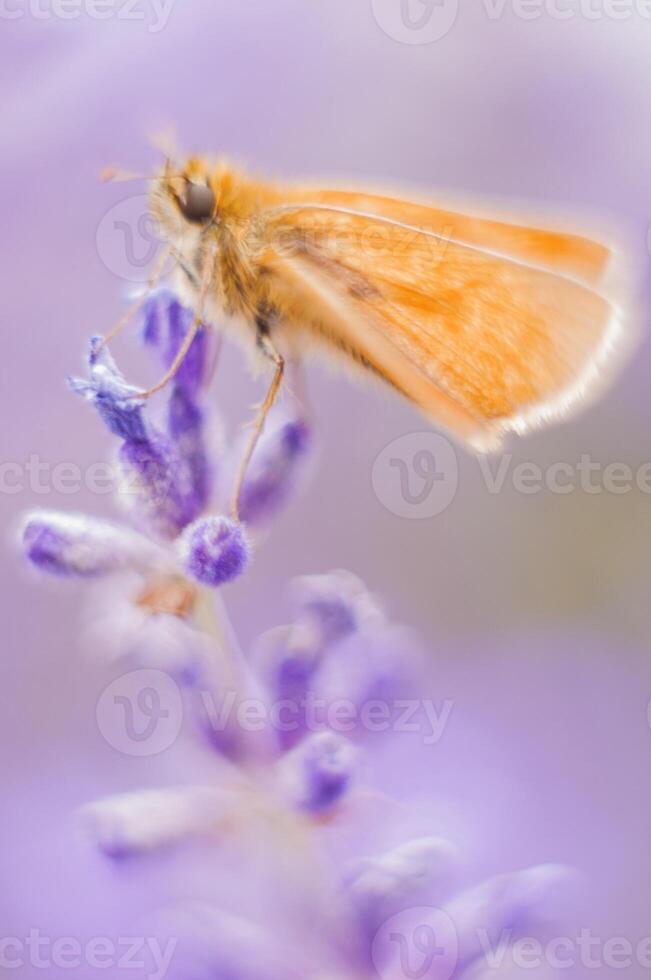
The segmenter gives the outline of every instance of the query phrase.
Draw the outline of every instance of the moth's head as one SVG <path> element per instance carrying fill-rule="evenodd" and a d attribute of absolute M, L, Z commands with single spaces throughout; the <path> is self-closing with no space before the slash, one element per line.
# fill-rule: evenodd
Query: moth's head
<path fill-rule="evenodd" d="M 200 158 L 190 158 L 180 169 L 167 160 L 162 170 L 154 179 L 150 192 L 150 204 L 151 212 L 159 225 L 162 236 L 169 240 L 175 240 L 181 237 L 195 237 L 200 236 L 218 221 L 218 189 L 211 175 L 211 169 L 206 161 Z"/>

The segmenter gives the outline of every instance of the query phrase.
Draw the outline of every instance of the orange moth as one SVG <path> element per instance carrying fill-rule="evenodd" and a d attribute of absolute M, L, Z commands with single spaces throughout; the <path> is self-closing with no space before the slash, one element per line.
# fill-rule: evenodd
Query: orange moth
<path fill-rule="evenodd" d="M 156 391 L 174 374 L 196 331 L 205 323 L 234 323 L 238 334 L 271 363 L 274 378 L 257 417 L 241 477 L 281 384 L 285 359 L 314 351 L 333 354 L 398 391 L 430 419 L 477 452 L 498 449 L 505 432 L 524 433 L 568 413 L 608 372 L 622 329 L 622 312 L 604 285 L 612 254 L 608 247 L 576 234 L 530 227 L 367 192 L 278 185 L 255 181 L 231 166 L 194 157 L 179 168 L 168 162 L 150 186 L 150 208 L 175 264 L 176 289 L 196 311 L 195 324 L 169 373 L 149 393 Z"/>

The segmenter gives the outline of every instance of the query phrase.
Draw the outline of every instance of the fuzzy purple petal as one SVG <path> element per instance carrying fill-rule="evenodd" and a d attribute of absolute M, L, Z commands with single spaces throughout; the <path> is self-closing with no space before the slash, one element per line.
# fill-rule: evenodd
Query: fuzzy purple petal
<path fill-rule="evenodd" d="M 143 413 L 143 400 L 137 397 L 141 390 L 128 384 L 117 367 L 107 348 L 102 346 L 103 341 L 101 337 L 91 338 L 89 357 L 90 380 L 73 378 L 69 380 L 70 388 L 93 404 L 106 426 L 112 433 L 125 440 L 139 440 L 147 438 L 148 429 Z"/>
<path fill-rule="evenodd" d="M 36 511 L 26 516 L 22 533 L 22 543 L 28 560 L 41 570 L 53 575 L 91 577 L 105 574 L 129 567 L 154 567 L 161 554 L 149 541 L 124 528 L 79 514 L 69 514 L 52 511 Z"/>
<path fill-rule="evenodd" d="M 239 506 L 241 519 L 251 525 L 260 525 L 273 518 L 287 502 L 296 487 L 304 459 L 310 448 L 312 440 L 311 432 L 305 421 L 291 420 L 283 423 L 263 435 L 250 463 L 240 495 Z"/>
<path fill-rule="evenodd" d="M 398 846 L 375 857 L 364 860 L 350 875 L 347 882 L 347 891 L 359 915 L 361 927 L 368 943 L 383 922 L 405 908 L 421 906 L 431 906 L 440 907 L 449 897 L 460 860 L 458 849 L 448 841 L 439 837 L 410 838 Z"/>
<path fill-rule="evenodd" d="M 325 731 L 312 734 L 283 759 L 283 767 L 293 800 L 299 808 L 315 814 L 322 813 L 334 807 L 349 789 L 355 766 L 355 751 L 347 739 L 336 733 Z"/>
<path fill-rule="evenodd" d="M 291 712 L 291 723 L 279 728 L 278 737 L 283 749 L 290 748 L 302 738 L 306 731 L 306 720 L 305 697 L 313 684 L 322 661 L 324 652 L 313 632 L 302 625 L 291 625 L 270 630 L 259 638 L 254 649 L 253 662 L 266 686 L 271 703 L 287 705 L 286 711 Z"/>
<path fill-rule="evenodd" d="M 193 401 L 184 388 L 176 387 L 171 393 L 167 409 L 167 430 L 178 454 L 183 461 L 187 474 L 186 511 L 186 523 L 195 519 L 205 508 L 209 500 L 212 489 L 214 471 L 208 456 L 204 433 L 204 410 Z"/>
<path fill-rule="evenodd" d="M 86 805 L 80 813 L 83 824 L 94 843 L 108 858 L 126 858 L 167 847 L 198 835 L 214 833 L 226 804 L 219 788 L 184 786 L 186 787 L 138 791 L 106 798 Z"/>
<path fill-rule="evenodd" d="M 178 299 L 171 291 L 164 289 L 156 292 L 146 301 L 144 309 L 143 336 L 145 344 L 155 349 L 161 358 L 164 367 L 169 368 L 173 362 L 193 321 L 193 311 L 182 305 Z M 208 365 L 208 336 L 204 330 L 199 330 L 174 379 L 174 387 L 182 390 L 190 397 L 196 396 L 206 377 Z"/>
<path fill-rule="evenodd" d="M 178 544 L 179 552 L 182 564 L 187 574 L 202 584 L 210 586 L 219 586 L 236 578 L 246 569 L 250 556 L 250 549 L 246 535 L 240 524 L 224 516 L 210 516 L 199 519 L 186 528 Z"/>
<path fill-rule="evenodd" d="M 383 611 L 358 577 L 344 570 L 338 570 L 325 574 L 299 577 L 291 584 L 300 618 L 309 623 L 320 634 L 323 645 L 330 645 L 338 642 L 355 631 L 384 622 Z"/>

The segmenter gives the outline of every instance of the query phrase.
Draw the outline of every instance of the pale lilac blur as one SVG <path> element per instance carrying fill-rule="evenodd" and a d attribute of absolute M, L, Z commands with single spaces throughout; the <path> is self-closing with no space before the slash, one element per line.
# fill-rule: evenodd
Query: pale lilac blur
<path fill-rule="evenodd" d="M 147 170 L 158 160 L 146 137 L 173 122 L 183 149 L 228 154 L 260 174 L 371 182 L 528 204 L 541 215 L 577 213 L 617 228 L 631 250 L 642 343 L 638 354 L 605 399 L 576 420 L 512 447 L 513 462 L 576 462 L 581 456 L 638 467 L 650 459 L 649 346 L 646 337 L 651 145 L 651 21 L 634 12 L 628 20 L 574 18 L 523 20 L 508 12 L 492 20 L 484 3 L 464 0 L 449 34 L 432 44 L 403 44 L 380 29 L 369 0 L 223 2 L 219 0 L 176 0 L 165 28 L 154 34 L 145 21 L 35 19 L 23 3 L 24 17 L 3 22 L 2 172 L 4 369 L 3 374 L 4 462 L 23 464 L 31 457 L 86 467 L 105 458 L 106 444 L 95 420 L 65 388 L 65 375 L 78 373 L 89 335 L 105 330 L 120 314 L 130 283 L 119 255 L 107 258 L 97 232 L 110 207 L 140 192 L 139 185 L 100 185 L 96 175 L 106 163 Z M 244 647 L 262 630 L 283 621 L 285 583 L 292 575 L 348 567 L 384 596 L 395 617 L 418 627 L 436 663 L 440 700 L 454 700 L 454 717 L 431 757 L 440 828 L 463 840 L 480 876 L 550 860 L 576 865 L 590 884 L 581 923 L 604 938 L 649 936 L 651 776 L 649 616 L 648 494 L 517 493 L 509 486 L 491 495 L 475 461 L 459 453 L 459 490 L 447 510 L 427 520 L 400 519 L 384 508 L 370 477 L 376 457 L 395 438 L 427 428 L 418 416 L 394 398 L 313 369 L 309 381 L 323 449 L 313 484 L 274 529 L 245 579 L 226 593 Z M 11 547 L 2 557 L 5 628 L 0 752 L 4 776 L 0 862 L 2 935 L 24 936 L 35 926 L 52 935 L 102 935 L 131 921 L 166 882 L 164 867 L 145 878 L 107 866 L 77 837 L 71 814 L 89 799 L 132 788 L 198 779 L 206 764 L 199 750 L 175 747 L 152 759 L 125 758 L 105 743 L 97 729 L 94 706 L 112 673 L 81 647 L 79 592 L 35 585 Z M 111 514 L 111 499 L 87 491 L 41 490 L 27 476 L 15 494 L 16 470 L 6 469 L 0 504 L 9 537 L 18 511 L 35 505 Z M 220 405 L 236 422 L 259 394 L 238 351 L 228 350 L 217 381 Z M 115 348 L 134 383 L 145 379 L 150 367 L 128 338 Z"/>

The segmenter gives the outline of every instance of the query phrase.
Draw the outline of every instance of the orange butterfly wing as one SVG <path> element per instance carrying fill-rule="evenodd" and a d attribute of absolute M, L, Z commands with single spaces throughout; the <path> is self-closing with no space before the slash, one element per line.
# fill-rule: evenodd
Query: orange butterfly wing
<path fill-rule="evenodd" d="M 490 218 L 471 216 L 457 212 L 361 191 L 354 192 L 339 190 L 310 189 L 304 188 L 284 188 L 281 195 L 283 203 L 318 204 L 338 207 L 366 214 L 370 213 L 437 234 L 446 239 L 474 245 L 579 279 L 587 284 L 596 285 L 602 277 L 608 265 L 611 255 L 610 249 L 599 243 L 578 235 L 514 224 Z"/>
<path fill-rule="evenodd" d="M 385 199 L 354 197 L 357 202 L 385 208 L 385 212 L 349 213 L 349 204 L 334 204 L 341 192 L 312 192 L 309 203 L 286 204 L 268 210 L 268 240 L 275 244 L 263 259 L 282 309 L 293 310 L 294 319 L 311 326 L 323 340 L 338 347 L 390 382 L 431 417 L 479 450 L 496 448 L 505 430 L 524 431 L 567 409 L 589 386 L 612 345 L 619 328 L 617 309 L 585 283 L 600 278 L 609 252 L 604 247 L 582 238 L 465 218 L 427 208 L 430 226 L 411 227 L 404 219 L 423 208 Z M 456 220 L 454 236 L 437 225 L 441 214 Z M 487 243 L 494 232 L 497 244 L 510 249 L 510 255 Z M 585 281 L 566 277 L 568 269 Z M 455 237 L 463 230 L 466 240 Z"/>

